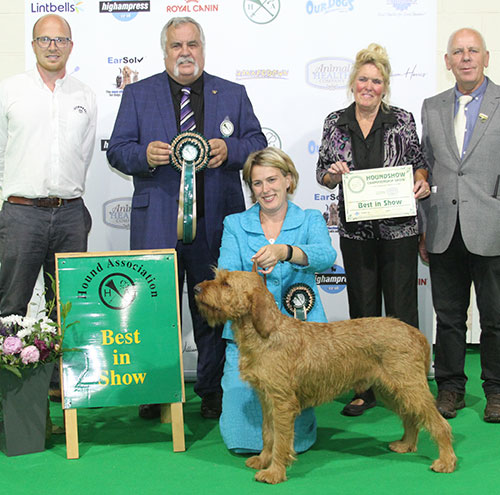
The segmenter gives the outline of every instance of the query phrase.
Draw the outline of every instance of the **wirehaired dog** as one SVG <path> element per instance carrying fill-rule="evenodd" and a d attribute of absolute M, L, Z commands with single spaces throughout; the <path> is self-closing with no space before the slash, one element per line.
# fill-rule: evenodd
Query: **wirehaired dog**
<path fill-rule="evenodd" d="M 257 273 L 217 270 L 215 280 L 202 282 L 195 287 L 196 301 L 200 310 L 211 326 L 231 320 L 240 355 L 239 367 L 242 379 L 247 380 L 258 393 L 263 412 L 263 450 L 259 455 L 251 457 L 245 462 L 247 466 L 259 470 L 254 477 L 259 481 L 275 484 L 286 480 L 286 467 L 295 460 L 293 447 L 294 421 L 302 409 L 320 405 L 351 389 L 360 392 L 372 387 L 380 398 L 401 417 L 404 429 L 403 439 L 390 443 L 389 448 L 398 453 L 416 452 L 417 438 L 420 427 L 427 429 L 439 448 L 439 457 L 430 465 L 433 471 L 446 473 L 454 471 L 456 463 L 450 426 L 438 411 L 428 385 L 426 376 L 430 359 L 430 349 L 426 339 L 418 330 L 398 320 L 390 318 L 367 318 L 329 323 L 304 322 L 284 315 L 279 310 L 272 295 L 267 289 L 263 280 Z"/>

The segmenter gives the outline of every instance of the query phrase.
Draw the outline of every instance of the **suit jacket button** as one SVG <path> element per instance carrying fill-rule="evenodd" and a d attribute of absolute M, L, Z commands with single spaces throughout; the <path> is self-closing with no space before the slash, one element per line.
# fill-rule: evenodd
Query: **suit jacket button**
<path fill-rule="evenodd" d="M 457 204 L 457 200 L 453 199 L 452 202 L 453 205 Z"/>

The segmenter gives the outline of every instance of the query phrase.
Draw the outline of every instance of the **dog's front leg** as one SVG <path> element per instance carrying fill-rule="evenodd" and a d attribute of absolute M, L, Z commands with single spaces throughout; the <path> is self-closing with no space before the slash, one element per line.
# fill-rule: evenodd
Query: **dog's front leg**
<path fill-rule="evenodd" d="M 295 459 L 293 446 L 294 436 L 294 422 L 299 411 L 298 406 L 293 400 L 288 402 L 273 401 L 272 409 L 274 436 L 272 455 L 272 461 L 268 468 L 258 471 L 255 476 L 255 480 L 272 484 L 276 484 L 286 480 L 286 467 L 292 463 Z"/>
<path fill-rule="evenodd" d="M 263 416 L 262 433 L 263 445 L 263 449 L 260 454 L 249 458 L 246 462 L 246 466 L 258 470 L 267 468 L 271 464 L 273 444 L 274 437 L 273 426 L 272 408 L 269 400 L 264 393 L 260 392 L 258 394 L 261 405 Z"/>

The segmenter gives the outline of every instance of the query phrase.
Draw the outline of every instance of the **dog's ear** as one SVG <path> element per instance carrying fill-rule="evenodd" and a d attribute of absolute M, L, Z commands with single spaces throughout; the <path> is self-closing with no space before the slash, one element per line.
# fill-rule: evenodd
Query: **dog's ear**
<path fill-rule="evenodd" d="M 252 293 L 251 297 L 252 301 L 251 315 L 252 317 L 252 323 L 257 333 L 264 338 L 268 338 L 270 334 L 270 324 L 271 316 L 268 309 L 269 301 L 266 301 L 266 294 L 260 289 L 255 289 Z"/>

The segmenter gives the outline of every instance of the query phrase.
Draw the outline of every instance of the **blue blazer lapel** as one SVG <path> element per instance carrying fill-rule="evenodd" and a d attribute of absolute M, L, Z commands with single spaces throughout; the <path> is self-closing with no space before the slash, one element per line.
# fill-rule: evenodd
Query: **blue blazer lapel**
<path fill-rule="evenodd" d="M 177 127 L 170 86 L 168 80 L 167 72 L 163 72 L 160 77 L 156 80 L 154 91 L 157 102 L 160 115 L 160 119 L 165 129 L 167 137 L 167 142 L 169 142 L 177 135 Z"/>

